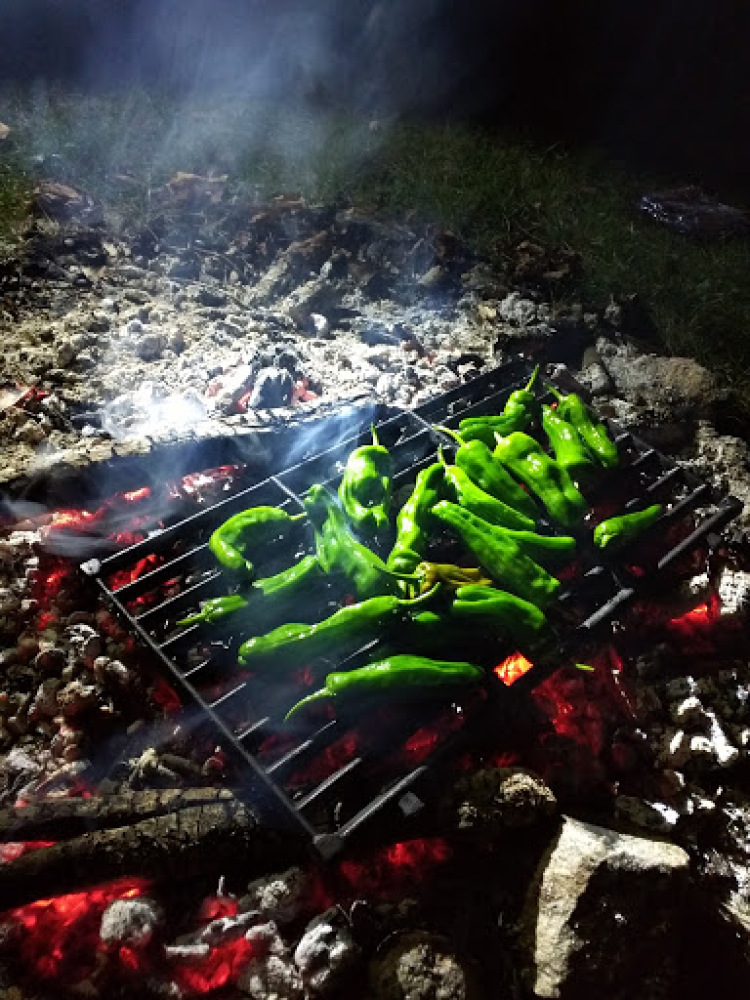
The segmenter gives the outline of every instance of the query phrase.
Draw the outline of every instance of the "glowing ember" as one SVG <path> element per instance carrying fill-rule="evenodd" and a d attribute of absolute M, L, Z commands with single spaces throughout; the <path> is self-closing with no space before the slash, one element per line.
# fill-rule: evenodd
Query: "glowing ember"
<path fill-rule="evenodd" d="M 172 972 L 172 976 L 177 985 L 194 994 L 205 994 L 220 988 L 233 981 L 239 976 L 255 953 L 254 946 L 242 937 L 237 940 L 231 941 L 212 949 L 205 957 L 191 960 L 190 964 L 179 962 Z"/>
<path fill-rule="evenodd" d="M 132 898 L 143 894 L 148 886 L 146 881 L 139 879 L 121 879 L 86 891 L 37 901 L 9 912 L 8 920 L 19 932 L 17 951 L 21 965 L 37 976 L 46 979 L 58 979 L 68 984 L 81 982 L 95 969 L 102 913 L 114 900 Z"/>
<path fill-rule="evenodd" d="M 494 672 L 499 679 L 505 684 L 510 686 L 533 667 L 533 663 L 526 658 L 522 653 L 516 652 L 507 657 L 502 663 L 495 667 Z"/>
<path fill-rule="evenodd" d="M 338 865 L 338 873 L 347 889 L 354 894 L 366 894 L 381 898 L 398 898 L 426 878 L 437 868 L 449 861 L 452 856 L 451 848 L 446 841 L 440 838 L 424 838 L 394 844 L 373 853 L 364 861 L 345 860 Z"/>

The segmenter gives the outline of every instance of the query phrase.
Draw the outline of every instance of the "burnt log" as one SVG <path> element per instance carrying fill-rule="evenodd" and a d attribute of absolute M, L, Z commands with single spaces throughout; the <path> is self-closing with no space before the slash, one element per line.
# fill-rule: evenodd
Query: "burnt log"
<path fill-rule="evenodd" d="M 104 797 L 71 797 L 33 801 L 19 808 L 0 809 L 0 842 L 42 840 L 65 840 L 93 831 L 125 826 L 186 808 L 224 803 L 238 803 L 234 795 L 230 790 L 210 788 L 192 788 L 134 791 L 127 791 Z"/>
<path fill-rule="evenodd" d="M 191 806 L 144 819 L 127 826 L 91 832 L 60 844 L 30 852 L 0 867 L 0 898 L 4 907 L 10 910 L 42 898 L 78 891 L 118 878 L 135 877 L 170 883 L 229 875 L 233 877 L 256 877 L 306 860 L 306 844 L 300 837 L 263 823 L 247 806 L 232 797 L 221 801 Z"/>

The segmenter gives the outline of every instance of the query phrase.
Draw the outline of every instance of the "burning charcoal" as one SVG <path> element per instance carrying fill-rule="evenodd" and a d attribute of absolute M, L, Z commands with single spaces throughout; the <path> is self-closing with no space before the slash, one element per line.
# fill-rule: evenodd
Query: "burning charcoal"
<path fill-rule="evenodd" d="M 62 671 L 67 662 L 67 656 L 64 650 L 55 646 L 41 650 L 31 663 L 37 669 L 45 673 L 56 674 Z"/>
<path fill-rule="evenodd" d="M 311 884 L 310 875 L 300 868 L 294 867 L 278 874 L 259 879 L 250 884 L 246 893 L 240 900 L 240 909 L 245 910 L 259 910 L 269 919 L 281 924 L 289 923 L 297 917 L 309 903 Z"/>
<path fill-rule="evenodd" d="M 697 696 L 692 695 L 679 702 L 673 703 L 670 707 L 670 713 L 674 722 L 681 726 L 690 727 L 699 726 L 707 722 L 707 718 L 705 710 L 701 702 Z"/>
<path fill-rule="evenodd" d="M 524 829 L 547 821 L 557 810 L 556 800 L 552 792 L 540 778 L 523 769 L 493 768 L 479 770 L 458 781 L 444 810 L 447 824 L 458 833 L 489 842 L 494 842 L 510 830 Z"/>
<path fill-rule="evenodd" d="M 294 961 L 308 990 L 315 994 L 326 994 L 335 990 L 359 957 L 359 948 L 352 936 L 351 929 L 345 914 L 335 906 L 312 920 L 308 925 L 294 952 Z"/>
<path fill-rule="evenodd" d="M 689 864 L 688 855 L 680 848 L 669 843 L 622 834 L 565 817 L 561 831 L 530 886 L 521 923 L 521 939 L 528 961 L 525 978 L 536 996 L 605 996 L 614 1000 L 628 1000 L 633 994 L 633 983 L 638 983 L 640 996 L 670 996 L 675 965 L 679 920 Z"/>
<path fill-rule="evenodd" d="M 162 925 L 164 919 L 161 910 L 154 901 L 144 897 L 116 900 L 109 905 L 102 915 L 100 930 L 100 938 L 105 945 L 126 945 L 136 948 L 142 948 L 149 944 L 155 934 Z"/>
<path fill-rule="evenodd" d="M 254 1000 L 302 1000 L 306 995 L 302 979 L 296 967 L 288 956 L 271 954 L 264 957 L 253 958 L 244 969 L 237 982 L 238 987 L 243 991 L 243 996 L 247 996 Z"/>
<path fill-rule="evenodd" d="M 292 377 L 287 369 L 275 367 L 270 367 L 262 370 L 258 373 L 253 391 L 248 404 L 252 408 L 267 409 L 288 406 L 291 401 L 294 386 Z"/>
<path fill-rule="evenodd" d="M 671 768 L 680 769 L 685 765 L 690 757 L 690 736 L 683 730 L 667 730 L 665 737 L 665 747 L 661 757 L 662 761 Z"/>
<path fill-rule="evenodd" d="M 212 946 L 219 945 L 247 935 L 248 929 L 260 923 L 262 918 L 261 914 L 257 910 L 240 913 L 235 916 L 220 917 L 211 921 L 199 934 L 199 940 Z"/>
<path fill-rule="evenodd" d="M 478 1000 L 483 996 L 474 964 L 461 954 L 444 938 L 422 931 L 416 931 L 402 935 L 371 963 L 369 979 L 375 1000 L 426 1000 L 430 998 L 449 1000 Z"/>

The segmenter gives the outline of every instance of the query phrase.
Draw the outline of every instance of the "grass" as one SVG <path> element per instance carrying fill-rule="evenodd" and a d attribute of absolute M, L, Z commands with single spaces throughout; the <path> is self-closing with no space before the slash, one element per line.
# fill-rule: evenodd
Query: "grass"
<path fill-rule="evenodd" d="M 540 146 L 524 139 L 458 125 L 395 124 L 375 129 L 354 115 L 316 114 L 238 101 L 179 105 L 169 96 L 132 91 L 125 95 L 66 96 L 52 93 L 0 95 L 0 118 L 14 130 L 0 149 L 0 246 L 17 236 L 28 204 L 29 178 L 35 169 L 82 186 L 102 200 L 113 218 L 132 222 L 148 211 L 148 192 L 178 170 L 228 175 L 231 189 L 252 188 L 267 194 L 298 190 L 314 201 L 352 201 L 398 217 L 412 210 L 462 235 L 476 250 L 501 264 L 522 238 L 578 252 L 583 260 L 583 277 L 570 294 L 589 308 L 603 307 L 612 295 L 637 294 L 653 320 L 656 350 L 693 356 L 720 374 L 741 399 L 750 398 L 750 341 L 744 329 L 750 314 L 750 241 L 737 239 L 701 244 L 640 219 L 632 207 L 643 192 L 681 179 L 636 176 L 592 151 Z"/>

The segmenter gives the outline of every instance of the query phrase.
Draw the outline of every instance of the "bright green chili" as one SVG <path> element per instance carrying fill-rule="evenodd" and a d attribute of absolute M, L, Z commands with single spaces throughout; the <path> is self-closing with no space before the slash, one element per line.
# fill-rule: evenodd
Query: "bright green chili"
<path fill-rule="evenodd" d="M 610 518 L 597 525 L 593 533 L 594 544 L 600 549 L 615 550 L 623 546 L 654 525 L 663 513 L 663 507 L 658 503 L 642 510 Z"/>
<path fill-rule="evenodd" d="M 442 448 L 438 448 L 439 459 L 445 466 L 445 478 L 448 496 L 446 498 L 493 524 L 520 530 L 535 528 L 535 522 L 529 517 L 488 493 L 473 482 L 464 470 L 455 465 L 448 465 L 445 461 Z"/>
<path fill-rule="evenodd" d="M 433 506 L 443 498 L 444 469 L 441 463 L 433 463 L 418 474 L 413 491 L 401 509 L 397 517 L 397 537 L 393 548 L 388 556 L 387 567 L 394 572 L 412 573 L 424 557 L 431 535 L 431 513 Z"/>
<path fill-rule="evenodd" d="M 544 506 L 552 520 L 568 528 L 576 526 L 583 520 L 588 508 L 586 500 L 576 487 L 567 471 L 549 457 L 535 439 L 521 432 L 515 432 L 507 437 L 498 437 L 494 455 L 512 474 L 522 481 Z"/>
<path fill-rule="evenodd" d="M 580 482 L 584 484 L 590 481 L 596 469 L 584 440 L 573 425 L 561 417 L 559 412 L 544 404 L 541 408 L 541 424 L 548 438 L 557 464 L 566 470 L 575 483 Z"/>
<path fill-rule="evenodd" d="M 220 564 L 225 568 L 246 577 L 251 577 L 254 573 L 253 561 L 245 553 L 274 540 L 288 537 L 297 522 L 306 518 L 305 514 L 291 515 L 279 508 L 268 506 L 259 506 L 241 512 L 230 518 L 213 531 L 208 541 L 208 547 Z"/>
<path fill-rule="evenodd" d="M 580 396 L 574 393 L 564 396 L 553 386 L 546 383 L 546 387 L 554 395 L 558 402 L 558 413 L 576 429 L 587 445 L 597 462 L 606 468 L 615 468 L 619 462 L 619 456 L 617 446 L 610 436 L 604 423 L 597 418 Z"/>
<path fill-rule="evenodd" d="M 396 655 L 347 672 L 336 672 L 328 674 L 325 681 L 325 687 L 305 697 L 290 709 L 285 718 L 289 719 L 297 711 L 323 699 L 332 699 L 337 702 L 354 701 L 373 695 L 384 695 L 391 699 L 403 695 L 409 697 L 413 692 L 442 688 L 451 689 L 476 686 L 484 679 L 485 673 L 482 668 L 466 661 L 446 661 L 411 655 Z"/>
<path fill-rule="evenodd" d="M 371 444 L 360 447 L 351 452 L 347 460 L 338 492 L 342 507 L 354 529 L 367 538 L 381 538 L 388 530 L 392 491 L 393 461 L 387 449 L 379 443 L 376 432 L 373 426 Z"/>
<path fill-rule="evenodd" d="M 527 555 L 505 529 L 497 528 L 454 504 L 443 501 L 434 507 L 434 514 L 455 531 L 480 564 L 501 587 L 539 607 L 543 607 L 550 603 L 560 588 L 560 583 Z"/>
<path fill-rule="evenodd" d="M 459 422 L 459 431 L 463 441 L 480 440 L 490 448 L 494 447 L 494 433 L 506 435 L 514 431 L 527 429 L 536 414 L 538 400 L 533 390 L 539 371 L 539 364 L 534 369 L 527 385 L 522 389 L 514 391 L 509 397 L 502 414 L 494 416 L 468 417 Z"/>

